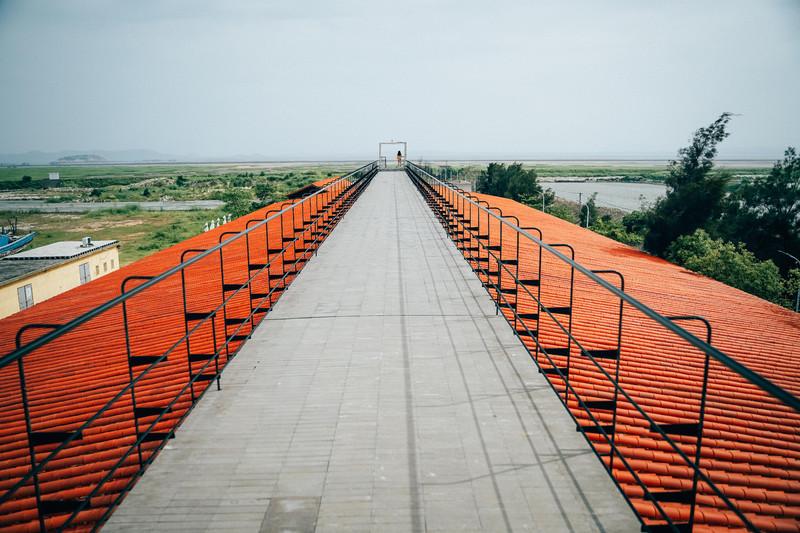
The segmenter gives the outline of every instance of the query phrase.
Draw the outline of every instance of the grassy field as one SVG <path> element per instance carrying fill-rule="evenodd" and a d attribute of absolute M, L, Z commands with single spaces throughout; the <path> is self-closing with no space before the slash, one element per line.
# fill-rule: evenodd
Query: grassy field
<path fill-rule="evenodd" d="M 120 262 L 123 266 L 158 250 L 163 249 L 201 232 L 206 221 L 221 215 L 221 211 L 146 211 L 135 209 L 123 210 L 104 210 L 78 214 L 54 213 L 32 213 L 23 215 L 5 212 L 0 212 L 0 220 L 4 221 L 11 217 L 19 217 L 19 233 L 39 232 L 32 246 L 40 246 L 63 240 L 79 240 L 86 235 L 98 240 L 119 240 L 122 244 L 120 251 Z"/>
<path fill-rule="evenodd" d="M 38 199 L 50 202 L 91 201 L 128 201 L 224 199 L 234 190 L 248 207 L 258 208 L 266 201 L 280 201 L 288 193 L 314 181 L 348 172 L 356 168 L 358 163 L 292 165 L 262 164 L 166 165 L 100 165 L 44 167 L 0 167 L 0 199 Z M 206 222 L 231 211 L 224 208 L 217 210 L 173 211 L 146 211 L 134 208 L 101 210 L 88 213 L 26 213 L 0 212 L 0 220 L 4 225 L 9 218 L 18 217 L 18 233 L 38 232 L 34 247 L 62 240 L 78 240 L 86 235 L 98 240 L 116 239 L 121 242 L 121 264 L 127 264 L 201 232 Z M 51 171 L 60 173 L 63 184 L 57 188 L 45 188 L 43 184 Z M 259 184 L 271 184 L 274 192 L 269 199 L 256 197 Z"/>
<path fill-rule="evenodd" d="M 132 165 L 36 166 L 0 167 L 0 199 L 36 199 L 54 202 L 89 201 L 201 200 L 222 199 L 222 194 L 232 188 L 251 189 L 259 183 L 272 183 L 276 188 L 278 194 L 285 194 L 315 180 L 344 173 L 356 168 L 358 163 L 340 164 L 306 164 L 286 165 L 264 164 L 162 165 Z M 48 187 L 48 172 L 60 172 L 61 186 L 52 188 Z"/>
<path fill-rule="evenodd" d="M 99 179 L 122 179 L 136 181 L 157 177 L 183 175 L 189 177 L 203 177 L 249 173 L 257 174 L 263 171 L 272 176 L 282 176 L 288 173 L 301 174 L 308 172 L 316 173 L 323 171 L 338 173 L 354 169 L 361 164 L 355 163 L 221 163 L 217 164 L 182 164 L 84 165 L 31 166 L 24 165 L 12 166 L 0 166 L 0 181 L 18 181 L 27 174 L 34 179 L 47 179 L 50 172 L 58 172 L 63 180 Z"/>

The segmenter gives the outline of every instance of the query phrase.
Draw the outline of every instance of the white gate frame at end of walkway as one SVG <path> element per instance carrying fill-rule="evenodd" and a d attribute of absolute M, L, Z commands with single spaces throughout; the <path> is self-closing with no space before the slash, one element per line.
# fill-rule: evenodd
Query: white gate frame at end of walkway
<path fill-rule="evenodd" d="M 387 142 L 379 142 L 378 160 L 381 167 L 385 169 L 388 168 L 388 161 L 387 157 L 383 155 L 383 149 L 384 145 L 403 145 L 402 154 L 402 160 L 404 161 L 408 159 L 407 146 L 407 142 L 403 141 L 396 141 L 392 140 Z"/>

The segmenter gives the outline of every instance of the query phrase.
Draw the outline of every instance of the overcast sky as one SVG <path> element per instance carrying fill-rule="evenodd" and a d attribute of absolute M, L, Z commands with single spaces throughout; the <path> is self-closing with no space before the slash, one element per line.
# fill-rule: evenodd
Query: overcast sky
<path fill-rule="evenodd" d="M 0 153 L 31 151 L 150 149 L 183 156 L 212 157 L 257 153 L 269 158 L 370 158 L 380 140 L 407 139 L 411 157 L 670 157 L 695 131 L 725 111 L 738 112 L 720 155 L 727 157 L 778 157 L 787 145 L 800 145 L 800 0 L 491 0 L 235 0 L 51 0 L 0 0 Z"/>

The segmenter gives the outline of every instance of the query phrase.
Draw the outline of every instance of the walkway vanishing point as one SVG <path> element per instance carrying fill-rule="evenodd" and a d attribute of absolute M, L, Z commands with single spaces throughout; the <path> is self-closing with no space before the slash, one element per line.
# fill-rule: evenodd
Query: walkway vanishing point
<path fill-rule="evenodd" d="M 104 531 L 180 530 L 291 531 L 639 531 L 638 521 L 513 333 L 473 273 L 404 173 L 381 171 L 225 372 L 223 391 L 205 396 L 180 430 L 105 526 Z"/>

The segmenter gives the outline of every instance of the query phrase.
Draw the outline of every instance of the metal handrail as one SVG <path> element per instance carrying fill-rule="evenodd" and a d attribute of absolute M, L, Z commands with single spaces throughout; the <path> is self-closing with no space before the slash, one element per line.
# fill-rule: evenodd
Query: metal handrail
<path fill-rule="evenodd" d="M 647 499 L 651 499 L 657 510 L 670 526 L 674 526 L 678 530 L 673 521 L 635 470 L 630 464 L 627 459 L 620 451 L 619 447 L 615 444 L 613 435 L 610 437 L 600 422 L 582 398 L 578 392 L 569 381 L 568 376 L 558 366 L 547 351 L 548 349 L 541 346 L 536 337 L 534 337 L 537 351 L 541 350 L 548 363 L 555 369 L 560 378 L 564 380 L 565 384 L 565 396 L 563 400 L 552 382 L 548 379 L 548 384 L 558 395 L 559 399 L 568 409 L 568 413 L 580 428 L 580 422 L 574 414 L 569 409 L 567 396 L 572 391 L 580 407 L 585 411 L 589 418 L 599 430 L 599 432 L 610 446 L 612 451 L 611 456 L 611 460 L 607 468 L 611 470 L 613 462 L 613 452 L 616 452 L 623 465 L 632 475 L 636 483 L 642 488 Z M 566 329 L 553 314 L 548 307 L 544 306 L 541 300 L 532 295 L 529 290 L 525 289 L 527 293 L 534 298 L 540 311 L 544 310 L 565 334 L 566 333 L 570 342 L 574 341 L 577 347 L 584 353 L 588 355 L 593 363 L 614 383 L 615 389 L 615 396 L 621 391 L 626 397 L 645 417 L 649 422 L 654 423 L 644 411 L 625 392 L 608 374 L 586 350 L 576 338 L 572 335 L 571 331 Z M 493 257 L 497 263 L 498 267 L 498 281 L 500 277 L 501 268 L 506 269 L 513 278 L 514 273 L 500 261 L 500 257 L 494 255 L 488 245 L 480 245 L 487 248 L 487 253 Z M 714 489 L 739 517 L 745 523 L 749 525 L 750 523 L 731 503 L 714 485 Z M 496 305 L 499 307 L 499 300 L 501 299 L 508 304 L 508 299 L 504 296 L 503 292 L 499 290 L 499 280 L 497 283 L 493 282 L 487 283 L 496 291 L 497 299 Z M 694 464 L 682 452 L 669 437 L 669 436 L 658 427 L 658 432 L 668 441 L 689 464 Z M 616 479 L 612 475 L 612 478 L 619 488 L 629 504 L 633 507 L 632 503 L 622 490 Z M 533 360 L 541 372 L 541 366 L 539 360 L 531 354 Z M 457 192 L 463 195 L 472 196 L 459 189 L 455 188 Z M 512 309 L 515 317 L 515 322 L 518 317 L 518 309 Z M 504 216 L 501 209 L 494 207 L 487 208 L 497 210 Z M 434 188 L 426 183 L 429 190 L 435 192 Z M 458 200 L 457 198 L 454 210 L 458 210 Z M 484 269 L 483 273 L 489 278 L 488 273 Z M 510 325 L 510 320 L 503 314 L 504 317 Z M 515 278 L 516 285 L 519 286 L 518 279 Z M 523 321 L 526 331 L 530 331 Z M 517 245 L 517 258 L 518 256 L 519 245 Z M 567 372 L 569 369 L 569 362 L 567 362 Z M 553 246 L 569 246 L 567 245 L 550 245 Z M 491 233 L 490 227 L 486 229 Z M 530 353 L 526 345 L 526 350 Z M 445 206 L 446 209 L 451 206 Z M 707 477 L 702 479 L 706 481 Z M 569 360 L 569 353 L 567 357 Z"/>
<path fill-rule="evenodd" d="M 572 260 L 517 225 L 489 211 L 464 195 L 465 201 L 469 202 L 485 212 L 490 216 L 512 229 L 544 249 L 563 262 L 567 263 L 600 286 L 638 310 L 666 329 L 674 333 L 695 347 L 707 354 L 759 388 L 769 393 L 796 411 L 800 412 L 800 398 L 744 365 L 726 354 L 717 348 L 708 344 L 688 331 L 675 324 L 666 317 L 651 308 L 592 272 L 591 270 Z M 407 161 L 407 165 L 426 174 L 440 185 L 455 191 L 453 185 L 438 179 L 411 161 Z"/>
<path fill-rule="evenodd" d="M 324 192 L 334 185 L 377 164 L 372 162 L 357 169 L 339 178 L 317 191 L 275 214 L 258 225 L 249 228 L 207 250 L 203 253 L 173 267 L 156 276 L 149 281 L 138 286 L 127 293 L 114 298 L 71 320 L 52 332 L 42 336 L 0 358 L 0 369 L 44 345 L 61 336 L 65 333 L 84 323 L 163 280 L 210 255 L 225 246 L 260 227 L 264 224 L 281 216 L 295 206 L 307 201 Z"/>
<path fill-rule="evenodd" d="M 377 171 L 377 162 L 372 162 L 334 180 L 298 201 L 281 204 L 280 210 L 251 226 L 246 225 L 244 230 L 206 250 L 198 249 L 183 250 L 180 263 L 156 276 L 135 275 L 128 278 L 123 282 L 120 295 L 63 324 L 27 324 L 17 332 L 15 350 L 0 359 L 0 369 L 15 362 L 19 367 L 27 433 L 32 433 L 26 398 L 25 375 L 23 368 L 23 360 L 25 356 L 117 305 L 122 305 L 124 317 L 127 300 L 180 271 L 182 276 L 187 268 L 236 241 L 261 227 L 268 227 L 269 222 L 283 216 L 291 210 L 293 218 L 298 205 L 302 210 L 305 205 L 349 180 L 347 188 L 339 192 L 329 207 L 340 201 L 347 201 L 342 195 L 349 192 L 354 185 L 359 184 L 351 193 L 357 196 L 363 189 L 364 178 L 371 178 Z M 46 530 L 41 508 L 42 501 L 37 477 L 53 458 L 81 435 L 82 431 L 92 425 L 114 404 L 130 391 L 135 409 L 134 387 L 159 363 L 163 361 L 209 319 L 214 320 L 221 309 L 225 311 L 227 303 L 261 272 L 263 268 L 249 277 L 247 283 L 226 298 L 204 319 L 190 329 L 136 376 L 130 375 L 128 383 L 97 411 L 66 437 L 41 460 L 36 460 L 30 439 L 28 443 L 31 467 L 17 482 L 0 495 L 0 504 L 9 500 L 20 488 L 33 478 L 40 529 Z M 156 418 L 141 433 L 137 422 L 137 439 L 123 454 L 105 476 L 95 486 L 85 498 L 84 503 L 71 512 L 59 529 L 66 527 L 88 503 L 130 455 L 138 448 L 140 469 L 131 478 L 116 500 L 109 506 L 100 523 L 107 517 L 120 498 L 132 485 L 153 458 L 154 452 L 147 461 L 142 462 L 140 446 L 162 418 L 188 389 L 193 386 L 202 372 L 213 363 L 218 366 L 218 358 L 221 348 L 216 346 L 216 334 L 214 334 L 215 357 L 209 360 L 201 367 L 200 372 L 189 380 Z M 22 336 L 25 331 L 35 328 L 53 330 L 22 346 Z M 126 282 L 135 280 L 145 282 L 126 292 Z M 130 343 L 125 319 L 126 351 L 130 359 Z M 186 252 L 198 253 L 193 258 L 185 260 Z M 251 309 L 249 319 L 261 308 L 261 304 L 255 310 Z M 226 350 L 231 338 L 226 338 L 223 346 Z M 178 423 L 189 414 L 190 408 L 180 418 Z M 321 241 L 318 236 L 313 242 L 318 245 Z M 165 440 L 157 446 L 156 451 L 164 445 Z M 274 258 L 267 262 L 266 269 L 273 262 Z M 169 435 L 174 431 L 174 427 L 169 430 Z M 244 324 L 236 328 L 235 334 Z M 191 397 L 195 403 L 194 391 Z"/>
<path fill-rule="evenodd" d="M 457 242 L 464 242 L 465 238 L 455 239 L 456 235 L 464 234 L 467 229 L 470 234 L 469 240 L 477 240 L 478 250 L 485 248 L 488 258 L 493 257 L 497 265 L 497 281 L 492 280 L 490 274 L 490 263 L 485 270 L 479 263 L 472 269 L 481 273 L 488 279 L 483 283 L 488 291 L 491 287 L 495 292 L 496 304 L 498 311 L 501 299 L 512 312 L 514 321 L 503 313 L 505 320 L 516 329 L 518 320 L 535 344 L 537 356 L 533 354 L 528 346 L 523 344 L 538 368 L 542 371 L 538 355 L 540 350 L 557 375 L 564 381 L 565 387 L 563 400 L 550 379 L 548 382 L 579 427 L 587 429 L 593 426 L 581 426 L 580 421 L 571 410 L 568 403 L 569 393 L 573 392 L 579 407 L 585 411 L 594 426 L 594 432 L 601 434 L 611 449 L 610 461 L 606 468 L 612 473 L 615 451 L 622 464 L 632 475 L 635 481 L 643 490 L 645 499 L 650 500 L 671 529 L 678 531 L 679 527 L 661 505 L 655 493 L 651 492 L 630 464 L 615 442 L 617 411 L 617 407 L 614 408 L 610 435 L 569 380 L 569 343 L 574 341 L 581 354 L 589 358 L 594 365 L 613 386 L 614 390 L 613 404 L 617 405 L 619 393 L 628 401 L 650 426 L 650 431 L 658 433 L 693 471 L 690 501 L 689 529 L 694 522 L 697 489 L 699 480 L 707 485 L 742 522 L 750 530 L 757 531 L 758 529 L 700 468 L 702 437 L 702 431 L 705 409 L 710 353 L 704 350 L 705 358 L 702 389 L 699 413 L 698 434 L 696 438 L 694 459 L 690 458 L 659 424 L 657 424 L 619 384 L 619 360 L 622 330 L 622 310 L 625 301 L 638 303 L 637 309 L 648 308 L 625 293 L 624 278 L 619 272 L 612 270 L 589 270 L 575 262 L 574 258 L 568 258 L 553 248 L 564 246 L 543 243 L 541 232 L 538 228 L 521 228 L 516 217 L 503 215 L 502 211 L 489 205 L 484 201 L 448 183 L 438 179 L 425 170 L 410 162 L 405 166 L 424 196 L 428 190 L 442 211 L 446 211 L 447 216 L 439 214 L 440 221 L 451 228 L 461 226 L 461 231 L 449 231 Z M 539 264 L 538 291 L 541 291 L 541 250 L 546 249 L 555 256 L 571 266 L 571 277 L 578 270 L 619 298 L 619 320 L 616 343 L 617 347 L 617 363 L 613 378 L 571 332 L 572 314 L 571 312 L 569 330 L 558 320 L 543 302 L 524 285 L 520 285 L 519 272 L 519 235 L 524 235 L 539 246 Z M 548 353 L 548 349 L 540 344 L 538 335 L 532 335 L 530 329 L 520 317 L 518 306 L 520 286 L 536 304 L 538 311 L 536 318 L 538 325 L 544 311 L 568 338 L 568 346 L 566 350 L 566 368 L 562 371 Z M 516 260 L 512 263 L 516 266 L 513 272 L 502 260 L 502 230 L 503 224 L 512 228 L 516 235 Z M 710 348 L 711 336 L 710 324 L 704 318 L 695 316 L 683 316 L 661 317 L 669 323 L 663 325 L 682 337 L 680 330 L 691 336 L 683 328 L 673 327 L 675 321 L 689 320 L 700 321 L 707 327 L 707 337 L 705 342 L 695 338 L 700 344 Z M 459 211 L 466 212 L 465 202 L 469 202 L 469 224 L 473 223 L 472 213 L 473 205 L 487 214 L 487 233 L 483 238 L 488 240 L 486 244 L 480 241 L 480 210 L 478 217 L 477 235 L 471 230 L 475 227 L 468 226 L 464 216 Z M 511 305 L 502 288 L 502 270 L 507 271 L 514 281 L 515 302 Z M 490 246 L 491 227 L 488 223 L 489 215 L 500 222 L 500 246 Z M 616 274 L 620 279 L 620 289 L 610 285 L 597 274 Z M 421 177 L 420 172 L 424 174 L 438 186 L 451 193 L 448 198 Z M 475 248 L 469 247 L 463 249 L 458 245 L 468 261 L 474 256 L 465 252 Z M 632 503 L 612 474 L 612 478 L 630 504 Z M 527 233 L 527 229 L 536 230 L 540 235 L 538 239 Z M 570 280 L 570 301 L 572 301 L 572 292 L 573 282 Z M 758 379 L 747 379 L 758 386 Z M 494 215 L 493 210 L 499 210 L 501 215 Z M 517 224 L 510 222 L 507 218 L 514 218 Z M 746 369 L 758 378 L 765 379 L 751 371 Z M 499 252 L 496 256 L 492 251 L 499 248 Z M 455 224 L 449 223 L 450 216 Z M 783 402 L 792 407 L 791 402 Z M 420 188 L 423 183 L 426 189 Z M 785 390 L 784 394 L 792 395 Z M 651 310 L 649 314 L 656 312 Z"/>

